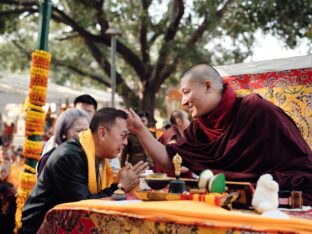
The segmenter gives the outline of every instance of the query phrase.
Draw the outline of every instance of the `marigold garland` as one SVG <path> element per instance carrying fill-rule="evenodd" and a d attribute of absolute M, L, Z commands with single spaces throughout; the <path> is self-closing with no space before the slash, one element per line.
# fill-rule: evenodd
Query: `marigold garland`
<path fill-rule="evenodd" d="M 39 106 L 29 103 L 27 106 L 28 112 L 30 110 L 34 110 L 41 113 L 45 114 L 45 113 L 44 109 L 40 106 Z"/>
<path fill-rule="evenodd" d="M 44 131 L 45 123 L 45 112 L 39 112 L 35 110 L 31 109 L 27 111 L 26 118 L 26 132 L 33 132 L 31 131 L 38 132 L 42 132 Z M 32 105 L 30 106 L 34 106 L 36 105 Z"/>
<path fill-rule="evenodd" d="M 22 166 L 26 169 L 24 170 L 30 171 L 30 173 L 36 174 L 36 169 L 26 164 L 25 164 Z"/>
<path fill-rule="evenodd" d="M 41 86 L 46 87 L 48 83 L 48 76 L 44 76 L 39 74 L 31 74 L 30 85 L 30 89 L 33 86 Z"/>
<path fill-rule="evenodd" d="M 33 104 L 41 106 L 45 105 L 46 101 L 46 88 L 42 86 L 32 86 L 30 90 L 29 96 L 30 98 L 30 102 Z"/>
<path fill-rule="evenodd" d="M 46 100 L 49 66 L 51 59 L 51 54 L 46 51 L 41 50 L 37 50 L 32 53 L 32 62 L 30 74 L 30 84 L 29 101 L 30 103 L 27 108 L 26 121 L 26 130 L 25 132 L 26 136 L 40 136 L 44 134 L 45 117 L 45 113 L 41 106 L 45 105 Z M 17 197 L 17 207 L 15 219 L 16 224 L 15 229 L 15 234 L 21 228 L 22 224 L 21 220 L 22 216 L 22 209 L 26 200 L 28 197 L 36 181 L 36 170 L 30 166 L 25 164 L 24 166 L 25 170 L 21 174 Z M 25 139 L 22 155 L 27 158 L 39 160 L 42 151 L 43 143 L 42 141 L 33 141 L 29 139 Z"/>
<path fill-rule="evenodd" d="M 31 75 L 30 87 L 30 91 L 29 95 L 31 103 L 36 105 L 41 106 L 45 105 L 46 99 L 46 90 L 48 79 L 49 65 L 51 60 L 51 56 L 48 52 L 40 50 L 36 50 L 32 55 L 32 64 L 30 73 Z"/>
<path fill-rule="evenodd" d="M 32 131 L 34 130 L 28 131 L 26 129 L 25 134 L 27 136 L 37 135 L 40 136 L 44 134 L 44 130 L 40 131 Z"/>
<path fill-rule="evenodd" d="M 41 68 L 45 69 L 46 70 L 50 69 L 49 68 L 50 61 L 42 58 L 37 57 L 33 57 L 32 59 L 32 63 L 34 67 Z"/>
<path fill-rule="evenodd" d="M 42 67 L 32 67 L 30 71 L 32 73 L 30 74 L 34 76 L 34 77 L 38 75 L 39 76 L 41 76 L 45 78 L 49 75 L 48 74 L 49 70 L 41 68 Z"/>
<path fill-rule="evenodd" d="M 27 157 L 28 158 L 32 158 L 38 160 L 39 160 L 41 155 L 43 144 L 43 142 L 41 141 L 34 141 L 27 139 L 26 138 L 23 146 L 23 150 L 22 152 L 23 156 Z"/>
<path fill-rule="evenodd" d="M 15 233 L 17 233 L 17 230 L 21 228 L 22 224 L 21 220 L 22 216 L 22 209 L 26 200 L 28 197 L 33 187 L 36 182 L 36 174 L 32 173 L 30 173 L 23 171 L 20 177 L 20 181 L 18 189 L 17 198 L 16 200 L 17 206 L 15 217 L 16 226 L 15 227 Z M 29 168 L 25 168 L 28 169 L 29 171 Z"/>

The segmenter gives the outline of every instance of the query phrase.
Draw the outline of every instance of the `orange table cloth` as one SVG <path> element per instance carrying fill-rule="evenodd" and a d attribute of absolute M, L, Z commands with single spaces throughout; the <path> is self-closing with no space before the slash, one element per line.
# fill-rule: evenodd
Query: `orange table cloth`
<path fill-rule="evenodd" d="M 209 205 L 202 202 L 192 201 L 152 201 L 144 202 L 136 200 L 128 201 L 85 200 L 79 202 L 62 204 L 55 207 L 48 212 L 42 225 L 38 233 L 139 233 L 215 233 L 240 233 L 244 232 L 261 233 L 312 233 L 312 221 L 293 217 L 286 219 L 271 218 L 262 216 L 255 214 L 243 213 L 236 211 L 228 211 L 219 207 Z"/>

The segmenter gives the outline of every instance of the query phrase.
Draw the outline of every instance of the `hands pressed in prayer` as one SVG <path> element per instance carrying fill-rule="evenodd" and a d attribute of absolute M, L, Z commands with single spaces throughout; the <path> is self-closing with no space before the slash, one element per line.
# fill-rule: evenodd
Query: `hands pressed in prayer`
<path fill-rule="evenodd" d="M 124 191 L 127 192 L 134 188 L 139 182 L 140 180 L 140 176 L 144 171 L 148 169 L 148 163 L 146 162 L 141 161 L 139 162 L 133 166 L 129 163 L 128 163 L 121 169 L 120 178 L 120 184 L 121 184 Z"/>

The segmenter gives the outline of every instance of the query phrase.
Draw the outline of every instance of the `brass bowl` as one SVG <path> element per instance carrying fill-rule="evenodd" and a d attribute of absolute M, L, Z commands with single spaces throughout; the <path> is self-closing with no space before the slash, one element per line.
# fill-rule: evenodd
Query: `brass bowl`
<path fill-rule="evenodd" d="M 146 177 L 149 179 L 160 179 L 167 178 L 167 174 L 165 173 L 152 173 L 154 174 L 150 174 Z"/>
<path fill-rule="evenodd" d="M 165 188 L 169 183 L 172 179 L 168 178 L 164 177 L 166 178 L 146 178 L 145 180 L 148 186 L 153 189 L 158 190 Z"/>

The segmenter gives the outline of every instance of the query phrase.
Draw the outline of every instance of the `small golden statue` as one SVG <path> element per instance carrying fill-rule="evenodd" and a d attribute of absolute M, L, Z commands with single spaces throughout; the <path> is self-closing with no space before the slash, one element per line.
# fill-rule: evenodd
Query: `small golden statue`
<path fill-rule="evenodd" d="M 169 190 L 170 193 L 178 193 L 180 194 L 186 191 L 186 186 L 184 181 L 182 180 L 180 180 L 180 176 L 182 163 L 182 157 L 178 154 L 177 154 L 173 157 L 172 161 L 174 165 L 175 171 L 176 180 L 172 180 L 170 183 Z"/>
<path fill-rule="evenodd" d="M 179 177 L 181 172 L 182 158 L 179 154 L 177 154 L 173 157 L 173 161 L 172 159 L 174 166 L 175 170 L 175 174 L 178 179 Z"/>

